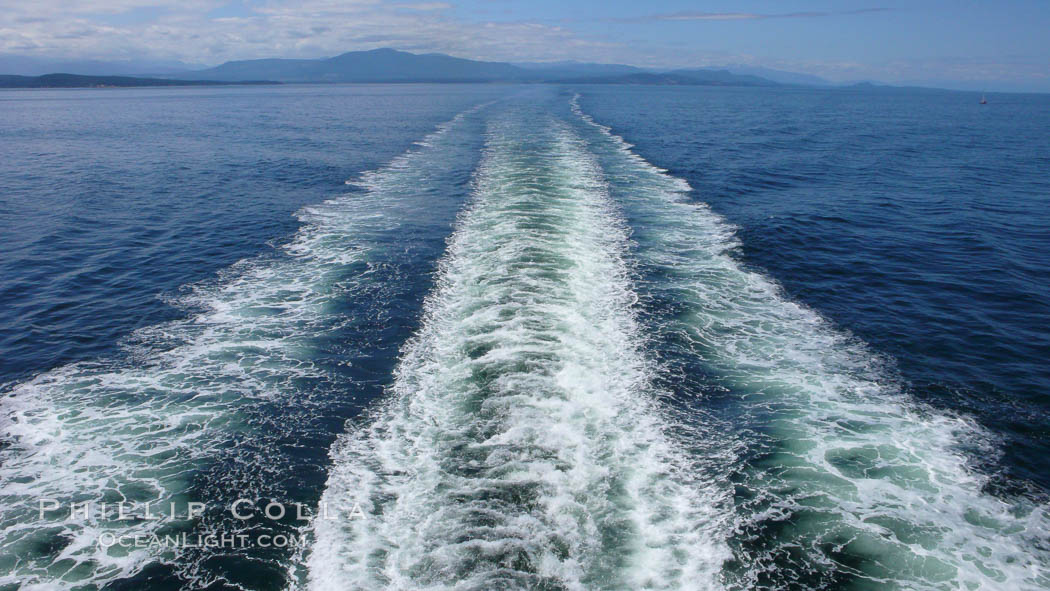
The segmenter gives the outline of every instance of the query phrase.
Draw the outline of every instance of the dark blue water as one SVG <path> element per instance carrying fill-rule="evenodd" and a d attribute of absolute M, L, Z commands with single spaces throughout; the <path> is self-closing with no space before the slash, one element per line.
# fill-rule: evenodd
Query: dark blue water
<path fill-rule="evenodd" d="M 742 259 L 768 271 L 792 297 L 811 306 L 890 357 L 922 400 L 975 415 L 1004 438 L 1005 462 L 995 465 L 1023 481 L 1035 482 L 1043 493 L 1050 490 L 1050 473 L 1044 460 L 1050 453 L 1050 227 L 1050 96 L 1005 95 L 984 106 L 965 93 L 874 94 L 857 91 L 643 88 L 601 88 L 584 93 L 583 106 L 635 145 L 638 153 L 692 183 L 695 198 L 708 204 L 739 227 Z"/>
<path fill-rule="evenodd" d="M 6 92 L 2 94 L 0 161 L 0 234 L 4 235 L 0 293 L 0 384 L 59 365 L 109 354 L 117 342 L 135 328 L 176 317 L 180 313 L 157 297 L 204 278 L 237 261 L 264 251 L 268 242 L 286 239 L 300 224 L 292 215 L 305 204 L 316 203 L 345 190 L 344 180 L 389 161 L 440 123 L 496 91 L 477 87 L 360 86 L 352 87 L 293 87 L 243 93 L 241 89 L 202 89 Z"/>
<path fill-rule="evenodd" d="M 872 589 L 1040 588 L 1049 584 L 1046 499 L 1050 493 L 1050 331 L 1050 97 L 997 94 L 983 107 L 968 93 L 869 93 L 845 90 L 461 85 L 350 85 L 188 89 L 9 91 L 0 98 L 0 383 L 5 393 L 0 450 L 0 588 L 155 589 L 313 588 Z M 38 519 L 40 497 L 72 502 L 208 503 L 204 516 L 170 522 Z M 98 545 L 99 531 L 147 535 L 207 531 L 303 537 L 302 548 L 153 548 L 136 553 Z M 224 508 L 237 499 L 365 508 L 365 521 L 234 520 Z"/>

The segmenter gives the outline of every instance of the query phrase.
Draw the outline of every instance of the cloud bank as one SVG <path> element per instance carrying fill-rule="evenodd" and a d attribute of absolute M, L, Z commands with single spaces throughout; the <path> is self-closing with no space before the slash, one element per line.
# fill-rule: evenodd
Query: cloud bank
<path fill-rule="evenodd" d="M 651 67 L 700 67 L 733 64 L 759 65 L 820 75 L 833 80 L 879 79 L 884 81 L 959 80 L 1033 80 L 1050 88 L 1045 61 L 1027 59 L 987 61 L 952 58 L 866 63 L 844 60 L 804 61 L 783 57 L 722 53 L 666 43 L 656 34 L 633 36 L 632 31 L 646 23 L 716 26 L 721 22 L 821 19 L 886 12 L 886 8 L 875 7 L 856 10 L 770 13 L 693 11 L 651 14 L 627 18 L 594 17 L 584 27 L 582 21 L 485 20 L 482 14 L 462 12 L 449 2 L 433 0 L 380 1 L 376 0 L 185 0 L 34 0 L 9 3 L 0 14 L 0 54 L 69 59 L 178 61 L 199 65 L 214 65 L 230 60 L 270 57 L 310 58 L 327 57 L 347 51 L 391 47 L 412 52 L 437 52 L 475 59 L 511 61 L 544 61 L 571 60 L 622 63 Z"/>
<path fill-rule="evenodd" d="M 605 55 L 619 44 L 581 37 L 561 27 L 535 23 L 466 23 L 447 16 L 451 6 L 445 2 L 383 3 L 372 0 L 307 0 L 300 2 L 271 0 L 250 4 L 220 0 L 182 0 L 163 5 L 145 0 L 102 0 L 88 3 L 65 0 L 39 0 L 17 3 L 0 14 L 0 53 L 85 59 L 126 59 L 135 58 L 176 59 L 195 63 L 214 64 L 233 59 L 268 57 L 324 57 L 350 50 L 388 46 L 402 49 L 447 52 L 466 57 L 493 59 L 563 59 L 571 54 L 586 57 Z"/>
<path fill-rule="evenodd" d="M 820 11 L 812 12 L 766 13 L 720 12 L 704 12 L 686 11 L 671 13 L 655 14 L 609 20 L 616 22 L 630 23 L 635 22 L 672 21 L 726 21 L 813 18 L 854 15 L 888 11 L 888 8 L 877 7 L 854 10 L 834 12 L 824 12 Z"/>

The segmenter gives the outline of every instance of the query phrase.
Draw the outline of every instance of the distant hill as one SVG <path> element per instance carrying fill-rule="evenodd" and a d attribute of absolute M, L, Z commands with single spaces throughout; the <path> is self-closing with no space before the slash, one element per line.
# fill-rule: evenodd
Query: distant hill
<path fill-rule="evenodd" d="M 763 77 L 746 74 L 736 74 L 724 69 L 680 69 L 667 73 L 676 76 L 680 76 L 697 80 L 709 85 L 755 86 L 776 86 L 778 83 Z"/>
<path fill-rule="evenodd" d="M 604 84 L 663 85 L 712 86 L 778 86 L 775 82 L 754 76 L 737 75 L 723 70 L 683 70 L 664 73 L 638 73 L 616 76 L 582 77 L 557 80 L 562 83 Z"/>
<path fill-rule="evenodd" d="M 415 54 L 389 49 L 377 49 L 369 51 L 355 51 L 324 59 L 266 59 L 229 62 L 207 70 L 179 73 L 180 78 L 207 80 L 273 80 L 304 83 L 321 82 L 569 82 L 595 84 L 662 84 L 744 86 L 769 86 L 777 83 L 757 76 L 733 74 L 725 70 L 681 70 L 664 73 L 656 73 L 627 65 L 566 62 L 513 64 L 502 62 L 488 62 L 457 58 L 440 54 Z"/>
<path fill-rule="evenodd" d="M 108 61 L 84 59 L 64 59 L 4 54 L 0 54 L 0 74 L 31 76 L 39 76 L 57 72 L 82 75 L 146 77 L 162 76 L 177 77 L 179 73 L 201 68 L 181 62 L 169 60 L 165 61 L 153 60 L 116 60 Z"/>
<path fill-rule="evenodd" d="M 228 62 L 211 69 L 180 74 L 184 78 L 208 80 L 229 80 L 233 81 L 263 79 L 287 82 L 468 82 L 517 81 L 536 79 L 536 75 L 508 63 L 475 61 L 438 54 L 415 54 L 389 49 L 378 49 L 369 51 L 348 52 L 332 58 L 311 60 L 301 59 L 265 59 Z"/>
<path fill-rule="evenodd" d="M 831 86 L 835 84 L 825 79 L 815 75 L 792 72 L 773 69 L 756 66 L 742 65 L 727 65 L 710 69 L 719 69 L 726 70 L 735 74 L 756 76 L 782 84 L 795 85 L 820 86 Z"/>
<path fill-rule="evenodd" d="M 886 93 L 888 94 L 905 92 L 910 93 L 933 93 L 960 92 L 951 89 L 916 86 L 891 85 L 868 81 L 863 81 L 841 86 L 838 89 L 845 91 L 862 91 L 866 93 Z"/>
<path fill-rule="evenodd" d="M 282 82 L 312 83 L 335 82 L 562 82 L 620 84 L 763 86 L 774 84 L 839 88 L 863 88 L 840 82 L 832 82 L 814 75 L 741 64 L 731 64 L 671 70 L 618 64 L 569 61 L 547 62 L 493 62 L 458 58 L 441 54 L 416 54 L 390 49 L 348 52 L 331 58 L 307 59 L 262 59 L 227 62 L 219 66 L 205 69 L 178 61 L 143 58 L 104 61 L 99 60 L 0 54 L 0 75 L 38 76 L 58 72 L 83 76 L 177 79 L 180 85 L 190 81 L 237 83 L 264 80 Z M 949 89 L 983 91 L 990 83 L 970 81 L 912 82 L 903 83 L 903 88 L 936 87 Z M 25 81 L 9 81 L 2 86 L 39 86 Z M 141 85 L 122 82 L 103 82 L 97 84 L 114 86 Z M 991 84 L 1002 90 L 1031 91 L 1023 86 L 1004 90 L 1001 84 Z M 871 88 L 884 91 L 884 85 L 876 83 Z M 75 86 L 96 84 L 78 81 Z M 58 82 L 52 81 L 47 85 L 58 86 Z"/>
<path fill-rule="evenodd" d="M 58 73 L 38 76 L 0 75 L 0 88 L 79 88 L 102 87 L 126 87 L 219 85 L 232 83 L 221 81 L 183 80 L 152 78 L 143 78 L 119 76 L 93 76 Z M 241 81 L 232 84 L 274 84 L 274 82 L 260 81 Z"/>
<path fill-rule="evenodd" d="M 331 58 L 311 59 L 264 59 L 232 61 L 210 68 L 198 70 L 179 69 L 179 63 L 168 63 L 169 70 L 163 70 L 160 62 L 74 62 L 0 55 L 0 71 L 17 74 L 56 64 L 67 64 L 76 70 L 50 70 L 97 77 L 93 80 L 44 78 L 39 81 L 8 78 L 2 85 L 8 87 L 153 86 L 195 83 L 240 83 L 266 80 L 289 83 L 490 82 L 565 82 L 595 84 L 713 85 L 722 86 L 767 86 L 779 83 L 819 83 L 821 79 L 800 74 L 752 68 L 746 72 L 737 70 L 735 66 L 722 69 L 683 69 L 671 71 L 650 70 L 628 65 L 569 61 L 512 63 L 471 60 L 440 54 L 416 54 L 390 49 L 348 52 Z M 149 67 L 159 68 L 152 73 L 127 76 L 127 70 Z M 135 80 L 148 79 L 170 81 L 143 83 Z M 758 71 L 769 72 L 770 77 L 753 74 Z"/>
<path fill-rule="evenodd" d="M 600 76 L 612 76 L 648 72 L 648 70 L 633 66 L 619 64 L 591 63 L 572 61 L 562 61 L 558 62 L 532 62 L 512 63 L 516 66 L 528 70 L 538 76 L 549 78 L 589 77 Z"/>

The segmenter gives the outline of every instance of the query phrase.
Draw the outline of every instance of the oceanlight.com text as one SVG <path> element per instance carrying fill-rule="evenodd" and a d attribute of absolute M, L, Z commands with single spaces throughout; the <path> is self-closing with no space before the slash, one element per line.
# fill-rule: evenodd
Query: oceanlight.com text
<path fill-rule="evenodd" d="M 123 535 L 105 532 L 98 536 L 97 543 L 103 548 L 118 546 L 122 548 L 170 548 L 174 549 L 207 548 L 213 549 L 222 548 L 234 549 L 253 548 L 293 548 L 305 546 L 307 541 L 303 536 L 280 534 L 263 534 L 253 535 L 241 533 L 225 534 L 214 533 L 210 534 L 191 534 L 187 533 L 164 535 L 147 534 L 133 535 Z"/>

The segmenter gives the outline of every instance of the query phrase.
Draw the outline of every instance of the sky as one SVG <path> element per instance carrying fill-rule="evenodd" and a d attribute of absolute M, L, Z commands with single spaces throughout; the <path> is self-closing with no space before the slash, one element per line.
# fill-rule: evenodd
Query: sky
<path fill-rule="evenodd" d="M 415 52 L 440 52 L 466 58 L 507 61 L 581 61 L 619 63 L 662 68 L 751 65 L 815 74 L 837 82 L 872 80 L 893 83 L 1050 92 L 1050 0 L 756 0 L 735 2 L 696 0 L 489 0 L 384 2 L 371 0 L 0 0 L 0 54 L 69 59 L 179 61 L 204 67 L 230 60 L 269 57 L 321 58 L 353 50 L 389 47 Z"/>

